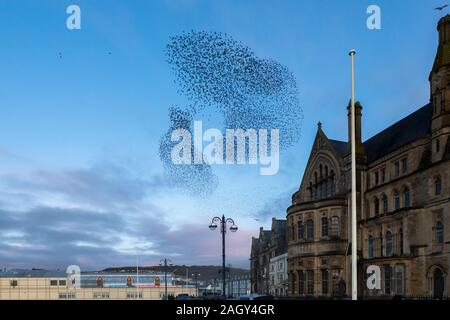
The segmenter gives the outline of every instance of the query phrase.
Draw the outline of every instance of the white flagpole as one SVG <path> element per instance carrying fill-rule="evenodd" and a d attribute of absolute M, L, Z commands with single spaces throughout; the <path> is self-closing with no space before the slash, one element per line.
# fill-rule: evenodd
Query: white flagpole
<path fill-rule="evenodd" d="M 353 48 L 349 54 L 351 57 L 351 95 L 352 93 L 351 100 L 351 183 L 351 207 L 352 211 L 351 214 L 352 258 L 352 279 L 351 283 L 352 289 L 352 300 L 357 300 L 357 224 L 356 201 L 356 157 L 355 124 L 355 94 L 354 61 L 354 57 L 356 52 Z"/>

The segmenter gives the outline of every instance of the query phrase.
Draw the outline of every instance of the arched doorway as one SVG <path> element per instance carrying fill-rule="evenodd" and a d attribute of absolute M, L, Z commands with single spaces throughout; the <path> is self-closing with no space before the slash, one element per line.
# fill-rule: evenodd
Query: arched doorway
<path fill-rule="evenodd" d="M 433 278 L 433 286 L 434 290 L 433 291 L 434 298 L 438 299 L 442 299 L 444 294 L 444 290 L 445 282 L 444 274 L 440 268 L 436 268 L 434 271 Z"/>

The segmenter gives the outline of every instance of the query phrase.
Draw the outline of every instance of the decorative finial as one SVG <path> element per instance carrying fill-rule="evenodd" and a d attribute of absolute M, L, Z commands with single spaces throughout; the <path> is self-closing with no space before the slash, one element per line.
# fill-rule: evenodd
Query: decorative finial
<path fill-rule="evenodd" d="M 321 129 L 322 127 L 322 123 L 319 121 L 317 124 L 318 128 Z"/>

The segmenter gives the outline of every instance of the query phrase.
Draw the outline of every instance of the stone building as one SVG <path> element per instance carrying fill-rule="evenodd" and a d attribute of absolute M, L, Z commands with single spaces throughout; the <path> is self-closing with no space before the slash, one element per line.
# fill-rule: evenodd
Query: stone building
<path fill-rule="evenodd" d="M 270 292 L 270 259 L 287 252 L 286 225 L 286 220 L 279 220 L 273 217 L 272 222 L 271 230 L 264 230 L 260 228 L 259 238 L 252 238 L 251 258 L 250 256 L 251 264 L 251 287 L 252 293 L 269 294 Z"/>
<path fill-rule="evenodd" d="M 407 296 L 424 295 L 438 297 L 450 294 L 450 198 L 450 60 L 450 16 L 446 16 L 438 22 L 439 42 L 435 61 L 430 74 L 430 103 L 424 106 L 366 141 L 362 143 L 362 107 L 360 103 L 356 104 L 355 126 L 356 130 L 358 241 L 358 294 L 366 297 L 402 295 Z M 349 143 L 330 139 L 325 135 L 319 122 L 317 133 L 299 190 L 292 196 L 292 204 L 287 210 L 289 295 L 293 297 L 350 295 L 351 263 L 350 223 L 351 185 L 350 177 L 351 167 Z M 368 290 L 365 282 L 366 272 L 368 265 L 377 265 L 381 271 L 381 289 Z M 350 116 L 348 111 L 349 127 L 350 132 Z"/>

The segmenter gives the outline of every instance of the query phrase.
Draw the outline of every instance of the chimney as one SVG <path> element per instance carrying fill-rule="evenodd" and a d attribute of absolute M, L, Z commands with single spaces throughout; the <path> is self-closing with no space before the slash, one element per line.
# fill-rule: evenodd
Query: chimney
<path fill-rule="evenodd" d="M 355 134 L 356 146 L 361 145 L 362 143 L 361 125 L 362 119 L 362 106 L 361 104 L 358 100 L 355 104 Z M 347 108 L 348 112 L 348 141 L 351 142 L 351 101 L 350 101 Z"/>

